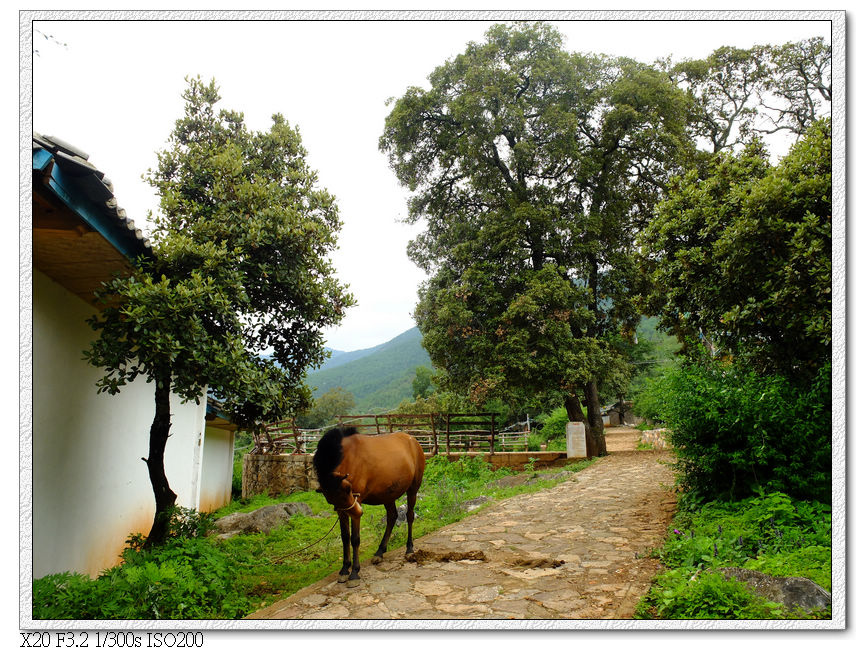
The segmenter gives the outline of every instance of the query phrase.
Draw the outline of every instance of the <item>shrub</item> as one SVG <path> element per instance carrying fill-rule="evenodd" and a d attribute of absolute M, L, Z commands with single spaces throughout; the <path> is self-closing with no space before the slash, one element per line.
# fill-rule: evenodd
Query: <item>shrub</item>
<path fill-rule="evenodd" d="M 668 439 L 676 451 L 680 485 L 696 500 L 709 500 L 720 497 L 731 499 L 743 498 L 755 492 L 784 492 L 798 498 L 829 502 L 831 483 L 831 367 L 827 364 L 812 383 L 801 387 L 780 376 L 762 376 L 737 366 L 714 362 L 679 365 L 653 382 L 641 405 L 646 411 L 654 410 L 671 431 Z"/>
<path fill-rule="evenodd" d="M 215 513 L 203 513 L 191 508 L 187 508 L 180 506 L 172 506 L 169 510 L 169 521 L 166 539 L 202 538 L 214 527 Z M 133 534 L 127 540 L 127 546 L 131 549 L 137 551 L 143 549 L 146 538 L 140 534 Z"/>
<path fill-rule="evenodd" d="M 485 483 L 512 472 L 505 468 L 493 470 L 489 463 L 479 457 L 462 457 L 454 461 L 449 461 L 445 455 L 437 455 L 427 460 L 424 475 L 424 486 L 434 485 L 444 480 L 462 489 L 473 483 Z"/>
<path fill-rule="evenodd" d="M 694 512 L 683 509 L 676 515 L 669 538 L 659 556 L 666 566 L 700 568 L 726 566 L 739 566 L 761 570 L 758 566 L 778 568 L 781 572 L 768 570 L 764 572 L 782 576 L 804 575 L 803 570 L 820 578 L 816 582 L 830 589 L 830 575 L 821 573 L 828 566 L 830 559 L 831 515 L 830 506 L 813 501 L 797 501 L 782 493 L 773 493 L 762 497 L 755 497 L 739 502 L 715 502 L 706 504 Z"/>
<path fill-rule="evenodd" d="M 528 438 L 528 451 L 540 451 L 541 445 L 546 444 L 546 440 L 540 433 L 536 432 L 532 432 Z"/>
<path fill-rule="evenodd" d="M 548 414 L 537 418 L 542 424 L 540 434 L 544 441 L 548 441 L 554 438 L 565 437 L 566 433 L 566 426 L 569 420 L 565 407 L 558 407 Z"/>
<path fill-rule="evenodd" d="M 104 571 L 95 581 L 83 575 L 66 573 L 50 575 L 33 582 L 34 619 L 167 619 L 232 618 L 243 615 L 250 607 L 249 600 L 235 593 L 233 587 L 240 570 L 238 565 L 228 561 L 209 539 L 174 539 L 151 551 L 126 549 L 123 564 Z"/>
<path fill-rule="evenodd" d="M 130 535 L 120 565 L 105 570 L 95 580 L 81 574 L 65 573 L 48 575 L 33 582 L 33 619 L 156 619 L 231 618 L 242 615 L 249 607 L 249 600 L 233 591 L 233 586 L 240 572 L 239 564 L 225 556 L 205 534 L 213 526 L 213 516 L 182 507 L 176 507 L 172 510 L 167 543 L 148 550 L 143 550 L 144 536 Z"/>
<path fill-rule="evenodd" d="M 668 411 L 667 402 L 674 397 L 671 384 L 674 375 L 679 369 L 677 365 L 663 370 L 658 374 L 647 378 L 642 388 L 634 395 L 633 404 L 634 414 L 657 423 L 664 423 Z"/>
<path fill-rule="evenodd" d="M 715 572 L 700 573 L 691 579 L 682 579 L 681 571 L 668 573 L 659 578 L 656 584 L 658 591 L 652 605 L 647 601 L 642 601 L 635 611 L 635 618 L 647 618 L 652 616 L 664 619 L 713 619 L 738 620 L 779 618 L 783 616 L 783 607 L 779 604 L 770 602 L 756 595 L 743 583 L 725 578 L 722 574 Z"/>

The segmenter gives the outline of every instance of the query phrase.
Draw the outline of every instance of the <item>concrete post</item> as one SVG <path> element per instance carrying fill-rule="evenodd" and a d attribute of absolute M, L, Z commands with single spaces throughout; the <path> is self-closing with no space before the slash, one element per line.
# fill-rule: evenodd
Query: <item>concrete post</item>
<path fill-rule="evenodd" d="M 566 426 L 566 446 L 568 458 L 587 458 L 586 433 L 585 424 L 582 422 L 568 422 Z"/>

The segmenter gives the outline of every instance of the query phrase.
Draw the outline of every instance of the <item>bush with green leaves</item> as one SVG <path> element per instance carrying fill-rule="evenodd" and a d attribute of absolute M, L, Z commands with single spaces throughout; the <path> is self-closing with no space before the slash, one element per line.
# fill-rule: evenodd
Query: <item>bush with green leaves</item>
<path fill-rule="evenodd" d="M 684 508 L 679 511 L 673 524 L 672 533 L 660 555 L 661 560 L 668 566 L 686 566 L 700 568 L 727 566 L 740 566 L 782 576 L 798 575 L 810 578 L 827 589 L 831 587 L 829 568 L 831 531 L 831 509 L 829 505 L 814 501 L 802 501 L 791 499 L 788 495 L 777 492 L 737 502 L 713 502 L 693 511 Z"/>
<path fill-rule="evenodd" d="M 666 402 L 674 397 L 671 384 L 673 375 L 678 372 L 679 366 L 669 366 L 653 376 L 646 377 L 642 387 L 635 393 L 633 401 L 633 410 L 636 415 L 656 424 L 664 424 L 667 411 Z M 654 425 L 645 424 L 640 427 L 650 428 Z"/>
<path fill-rule="evenodd" d="M 761 492 L 782 491 L 798 498 L 829 502 L 831 485 L 831 365 L 824 366 L 813 381 L 799 385 L 784 377 L 775 375 L 762 376 L 739 365 L 713 361 L 677 365 L 651 383 L 642 403 L 652 403 L 652 412 L 671 429 L 667 439 L 675 449 L 680 484 L 692 499 L 707 500 L 718 498 L 739 499 Z"/>
<path fill-rule="evenodd" d="M 166 619 L 233 618 L 243 614 L 250 606 L 249 599 L 235 592 L 233 585 L 239 576 L 241 567 L 221 553 L 210 539 L 194 538 L 175 538 L 149 551 L 128 549 L 123 554 L 123 563 L 105 571 L 96 579 L 69 573 L 55 574 L 33 581 L 34 619 Z"/>
<path fill-rule="evenodd" d="M 641 601 L 635 612 L 635 618 L 686 619 L 712 619 L 739 620 L 780 618 L 784 615 L 782 606 L 755 595 L 744 583 L 726 579 L 722 574 L 715 572 L 700 573 L 692 578 L 686 570 L 679 570 L 662 575 L 657 579 L 652 600 Z"/>
<path fill-rule="evenodd" d="M 656 576 L 650 589 L 637 608 L 637 618 L 723 618 L 727 619 L 780 618 L 793 615 L 757 596 L 742 583 L 727 579 L 714 569 L 722 567 L 741 567 L 780 577 L 799 576 L 809 578 L 827 590 L 831 589 L 831 510 L 829 506 L 815 501 L 798 501 L 780 492 L 736 502 L 712 502 L 695 509 L 681 508 L 673 521 L 668 539 L 657 555 L 669 570 Z M 819 612 L 814 616 L 826 616 L 829 612 Z"/>
<path fill-rule="evenodd" d="M 49 575 L 33 582 L 33 619 L 154 619 L 233 618 L 242 614 L 250 605 L 249 599 L 235 592 L 233 586 L 240 574 L 241 564 L 223 554 L 205 534 L 213 527 L 213 515 L 175 506 L 170 512 L 166 543 L 162 546 L 145 548 L 145 537 L 139 534 L 130 536 L 120 565 L 105 570 L 95 579 L 69 572 Z"/>
<path fill-rule="evenodd" d="M 457 460 L 451 461 L 441 454 L 427 460 L 424 475 L 423 487 L 438 483 L 445 479 L 460 488 L 465 488 L 474 483 L 485 483 L 513 472 L 505 467 L 494 471 L 488 462 L 479 457 L 461 457 Z"/>
<path fill-rule="evenodd" d="M 549 441 L 555 438 L 563 438 L 566 434 L 566 427 L 569 420 L 565 407 L 559 407 L 552 410 L 549 414 L 541 415 L 536 419 L 543 425 L 539 433 L 545 441 Z"/>

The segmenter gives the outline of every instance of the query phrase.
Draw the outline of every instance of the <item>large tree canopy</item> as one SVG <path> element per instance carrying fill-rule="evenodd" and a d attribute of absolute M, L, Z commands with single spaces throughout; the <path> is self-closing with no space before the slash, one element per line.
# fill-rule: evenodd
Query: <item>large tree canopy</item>
<path fill-rule="evenodd" d="M 192 78 L 185 93 L 185 113 L 172 132 L 167 149 L 158 154 L 158 166 L 146 176 L 160 198 L 160 213 L 154 218 L 154 256 L 129 277 L 115 279 L 103 291 L 109 305 L 90 321 L 99 336 L 87 352 L 88 361 L 106 370 L 98 390 L 113 393 L 140 376 L 154 383 L 156 414 L 150 433 L 150 456 L 146 459 L 158 507 L 148 543 L 160 542 L 166 531 L 166 514 L 176 499 L 164 474 L 163 459 L 170 426 L 169 398 L 172 391 L 186 400 L 200 400 L 206 387 L 221 402 L 228 413 L 239 425 L 251 426 L 304 408 L 311 398 L 301 381 L 306 368 L 325 359 L 322 329 L 339 322 L 352 299 L 334 277 L 329 260 L 340 224 L 334 197 L 316 186 L 317 178 L 307 164 L 299 133 L 276 114 L 269 132 L 248 132 L 241 114 L 214 108 L 220 98 L 215 84 Z"/>
<path fill-rule="evenodd" d="M 672 184 L 669 198 L 659 206 L 657 216 L 641 236 L 652 291 L 647 309 L 660 315 L 662 324 L 684 337 L 701 338 L 717 353 L 745 354 L 757 368 L 810 378 L 831 355 L 831 142 L 829 124 L 822 120 L 815 122 L 777 166 L 772 166 L 764 149 L 754 144 L 737 155 L 729 154 L 719 157 L 703 179 L 694 170 Z"/>
<path fill-rule="evenodd" d="M 442 386 L 466 392 L 478 403 L 492 397 L 529 401 L 539 396 L 564 398 L 572 417 L 582 419 L 578 398 L 585 398 L 597 452 L 604 452 L 597 388 L 614 350 L 603 339 L 633 328 L 638 316 L 630 299 L 637 283 L 632 245 L 634 234 L 649 215 L 670 172 L 689 145 L 683 139 L 684 96 L 663 73 L 630 60 L 566 53 L 557 30 L 546 24 L 494 25 L 483 44 L 470 43 L 465 52 L 432 71 L 429 90 L 413 87 L 394 103 L 380 143 L 400 181 L 412 191 L 407 221 L 426 223 L 426 229 L 409 247 L 409 256 L 431 275 L 422 288 L 415 316 L 434 365 L 440 370 Z"/>

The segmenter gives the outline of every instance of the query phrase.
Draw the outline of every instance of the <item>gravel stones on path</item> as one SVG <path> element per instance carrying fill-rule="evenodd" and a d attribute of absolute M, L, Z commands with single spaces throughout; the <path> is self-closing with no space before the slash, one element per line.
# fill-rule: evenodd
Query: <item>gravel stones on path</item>
<path fill-rule="evenodd" d="M 507 499 L 415 541 L 416 554 L 407 560 L 401 547 L 388 552 L 380 565 L 362 564 L 360 586 L 349 589 L 332 575 L 247 617 L 251 619 L 622 619 L 631 618 L 635 606 L 660 568 L 658 561 L 644 555 L 662 543 L 674 511 L 673 479 L 668 452 L 633 451 L 639 432 L 625 427 L 607 430 L 609 455 L 552 488 Z"/>

